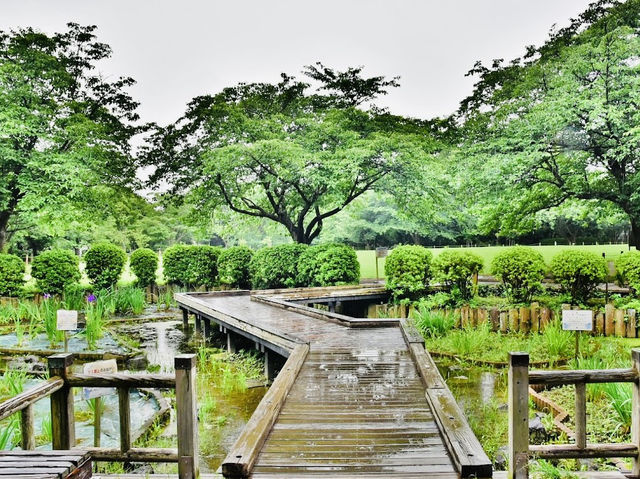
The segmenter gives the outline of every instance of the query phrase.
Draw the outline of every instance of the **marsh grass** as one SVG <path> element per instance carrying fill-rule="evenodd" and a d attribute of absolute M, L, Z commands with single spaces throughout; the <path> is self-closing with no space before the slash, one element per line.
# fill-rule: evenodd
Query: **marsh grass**
<path fill-rule="evenodd" d="M 601 385 L 604 393 L 609 400 L 611 406 L 617 414 L 617 418 L 621 430 L 626 433 L 630 430 L 632 418 L 632 385 L 629 383 L 606 383 Z"/>
<path fill-rule="evenodd" d="M 0 427 L 0 451 L 5 450 L 10 450 L 14 448 L 16 444 L 14 439 L 18 436 L 19 428 L 19 423 L 18 416 L 19 415 L 15 414 L 7 419 L 2 427 Z"/>
<path fill-rule="evenodd" d="M 423 335 L 431 337 L 441 337 L 454 327 L 455 321 L 453 314 L 448 314 L 441 311 L 433 311 L 424 304 L 419 304 L 415 310 L 413 310 L 411 316 L 417 328 L 421 331 Z"/>
<path fill-rule="evenodd" d="M 27 374 L 25 371 L 13 370 L 7 370 L 0 378 L 0 401 L 8 399 L 21 393 L 24 389 L 24 385 L 27 379 Z"/>

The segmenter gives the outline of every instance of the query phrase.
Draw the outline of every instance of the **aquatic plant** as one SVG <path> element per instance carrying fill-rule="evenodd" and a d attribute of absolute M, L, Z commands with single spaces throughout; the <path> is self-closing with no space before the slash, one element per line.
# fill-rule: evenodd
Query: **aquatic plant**
<path fill-rule="evenodd" d="M 606 383 L 602 385 L 603 392 L 608 396 L 611 405 L 617 414 L 618 415 L 619 425 L 624 431 L 628 431 L 631 427 L 632 409 L 632 385 L 629 383 Z"/>
<path fill-rule="evenodd" d="M 85 319 L 86 317 L 85 335 L 87 343 L 89 349 L 95 349 L 98 340 L 103 336 L 104 330 L 105 316 L 104 305 L 100 300 L 93 303 L 87 303 Z"/>
<path fill-rule="evenodd" d="M 423 304 L 418 304 L 417 308 L 412 311 L 411 318 L 413 319 L 416 326 L 424 335 L 431 337 L 440 337 L 453 328 L 455 324 L 455 320 L 453 315 L 438 311 L 432 311 Z"/>
<path fill-rule="evenodd" d="M 25 381 L 26 383 L 27 376 L 25 371 L 15 370 L 7 370 L 0 378 L 0 401 L 17 395 L 23 392 Z"/>
<path fill-rule="evenodd" d="M 570 355 L 574 341 L 573 335 L 569 332 L 563 330 L 560 321 L 554 321 L 547 326 L 542 334 L 542 338 L 548 352 L 550 359 L 565 357 Z"/>
<path fill-rule="evenodd" d="M 14 438 L 19 429 L 18 415 L 14 415 L 7 419 L 7 423 L 4 427 L 0 428 L 0 451 L 5 450 L 10 450 L 15 447 Z"/>
<path fill-rule="evenodd" d="M 113 296 L 114 308 L 114 312 L 118 314 L 131 314 L 138 315 L 143 313 L 146 305 L 145 294 L 144 290 L 136 287 L 117 288 L 110 294 Z"/>

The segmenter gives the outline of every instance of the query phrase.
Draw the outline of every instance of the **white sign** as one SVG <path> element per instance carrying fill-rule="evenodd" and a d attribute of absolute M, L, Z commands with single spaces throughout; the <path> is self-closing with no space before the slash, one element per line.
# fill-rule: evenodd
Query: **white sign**
<path fill-rule="evenodd" d="M 110 374 L 117 373 L 117 363 L 115 359 L 108 359 L 84 364 L 83 370 L 84 374 L 89 375 Z M 83 390 L 83 396 L 85 400 L 93 399 L 107 395 L 116 394 L 116 388 L 95 388 L 85 387 Z"/>
<path fill-rule="evenodd" d="M 78 324 L 78 312 L 74 310 L 57 310 L 57 330 L 66 331 L 74 330 L 78 329 L 77 322 Z"/>
<path fill-rule="evenodd" d="M 563 330 L 574 331 L 592 331 L 593 327 L 593 312 L 590 310 L 562 310 L 562 326 Z"/>

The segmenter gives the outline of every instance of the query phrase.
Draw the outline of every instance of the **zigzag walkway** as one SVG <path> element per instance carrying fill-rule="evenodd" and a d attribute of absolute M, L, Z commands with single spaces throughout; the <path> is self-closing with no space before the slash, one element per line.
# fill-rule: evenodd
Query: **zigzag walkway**
<path fill-rule="evenodd" d="M 213 321 L 229 334 L 241 335 L 264 347 L 288 356 L 287 361 L 221 467 L 225 477 L 251 477 L 256 479 L 321 478 L 343 479 L 356 477 L 452 479 L 462 477 L 491 477 L 491 465 L 424 347 L 421 337 L 406 321 L 355 319 L 294 304 L 289 299 L 317 295 L 319 290 L 284 292 L 187 293 L 175 295 L 188 320 L 188 313 L 196 314 L 196 323 Z M 332 290 L 330 294 L 338 298 L 367 292 L 360 288 Z"/>

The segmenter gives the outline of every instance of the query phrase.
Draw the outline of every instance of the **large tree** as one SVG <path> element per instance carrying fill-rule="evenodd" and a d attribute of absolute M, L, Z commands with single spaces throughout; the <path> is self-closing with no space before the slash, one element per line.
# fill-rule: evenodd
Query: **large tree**
<path fill-rule="evenodd" d="M 568 27 L 552 34 L 548 42 L 538 48 L 529 47 L 527 55 L 506 65 L 498 59 L 490 68 L 478 63 L 471 73 L 480 76 L 473 94 L 463 102 L 460 111 L 469 135 L 466 154 L 476 160 L 469 164 L 475 178 L 484 182 L 485 187 L 480 189 L 486 202 L 480 201 L 491 220 L 504 231 L 515 230 L 528 222 L 531 226 L 535 212 L 575 200 L 610 203 L 628 216 L 631 229 L 631 243 L 640 248 L 640 35 L 640 1 L 632 0 L 622 3 L 602 0 L 595 3 Z"/>
<path fill-rule="evenodd" d="M 136 109 L 138 105 L 125 91 L 134 81 L 128 77 L 107 81 L 95 71 L 96 64 L 112 54 L 109 46 L 96 40 L 94 26 L 82 26 L 71 23 L 66 31 L 50 35 L 27 28 L 0 33 L 0 251 L 4 249 L 12 232 L 30 225 L 36 217 L 49 212 L 57 218 L 68 214 L 92 195 L 92 188 L 98 185 L 121 185 L 133 183 L 137 166 L 131 157 L 130 140 L 138 131 Z"/>
<path fill-rule="evenodd" d="M 174 124 L 161 128 L 154 134 L 145 161 L 156 168 L 151 178 L 152 184 L 171 184 L 171 193 L 195 205 L 197 214 L 207 219 L 207 213 L 223 207 L 248 217 L 263 218 L 282 224 L 295 242 L 310 243 L 320 234 L 326 219 L 338 213 L 362 194 L 389 179 L 404 187 L 418 180 L 429 156 L 437 148 L 432 124 L 397 117 L 370 105 L 371 101 L 397 83 L 396 79 L 386 80 L 382 77 L 362 78 L 360 68 L 353 68 L 341 73 L 317 63 L 306 70 L 308 76 L 319 83 L 314 91 L 310 85 L 284 74 L 278 84 L 241 84 L 216 94 L 197 97 L 189 103 L 186 113 Z"/>

